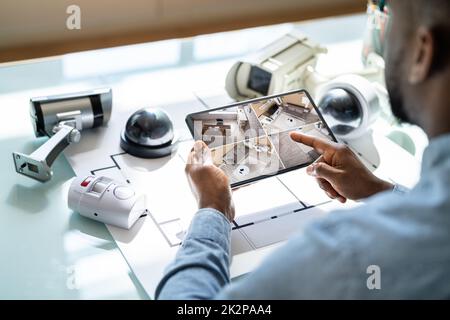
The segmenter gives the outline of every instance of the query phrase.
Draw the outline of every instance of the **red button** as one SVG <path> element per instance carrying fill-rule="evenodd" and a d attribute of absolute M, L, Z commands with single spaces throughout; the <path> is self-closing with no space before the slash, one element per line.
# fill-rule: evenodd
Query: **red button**
<path fill-rule="evenodd" d="M 94 178 L 95 177 L 90 176 L 88 177 L 83 181 L 81 182 L 81 186 L 83 187 L 87 187 L 89 184 Z"/>

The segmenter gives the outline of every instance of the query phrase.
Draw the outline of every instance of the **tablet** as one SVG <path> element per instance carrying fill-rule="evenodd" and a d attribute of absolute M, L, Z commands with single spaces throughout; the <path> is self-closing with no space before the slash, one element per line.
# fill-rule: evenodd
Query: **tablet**
<path fill-rule="evenodd" d="M 186 118 L 186 122 L 194 139 L 204 141 L 211 150 L 213 161 L 215 165 L 224 171 L 229 178 L 231 187 L 236 187 L 279 174 L 307 166 L 316 160 L 320 155 L 312 148 L 294 141 L 290 137 L 289 132 L 296 131 L 332 141 L 337 141 L 308 93 L 304 89 L 290 92 L 259 98 L 190 114 Z"/>

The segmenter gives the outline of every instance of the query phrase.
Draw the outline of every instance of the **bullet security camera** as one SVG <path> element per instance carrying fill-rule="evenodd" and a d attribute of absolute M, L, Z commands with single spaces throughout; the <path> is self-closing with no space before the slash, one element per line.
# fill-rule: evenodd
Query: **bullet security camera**
<path fill-rule="evenodd" d="M 70 144 L 79 142 L 82 130 L 98 127 L 107 123 L 110 119 L 112 107 L 112 90 L 108 88 L 67 94 L 32 98 L 30 101 L 30 114 L 34 130 L 36 137 L 41 137 L 48 136 L 50 139 L 30 155 L 17 152 L 13 153 L 15 168 L 18 173 L 37 180 L 43 182 L 50 180 L 52 175 L 51 166 L 60 153 Z"/>
<path fill-rule="evenodd" d="M 299 32 L 294 30 L 268 45 L 249 57 L 244 61 L 238 61 L 232 66 L 227 75 L 226 82 L 226 89 L 231 98 L 238 100 L 242 100 L 275 94 L 304 87 L 303 81 L 308 67 L 315 67 L 319 53 L 326 53 L 327 49 L 315 43 Z"/>

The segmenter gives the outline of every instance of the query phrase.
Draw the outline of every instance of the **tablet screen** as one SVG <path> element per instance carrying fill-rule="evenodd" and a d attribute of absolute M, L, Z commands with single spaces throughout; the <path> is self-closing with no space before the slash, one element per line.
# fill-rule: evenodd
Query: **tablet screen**
<path fill-rule="evenodd" d="M 309 165 L 320 156 L 313 148 L 293 141 L 288 134 L 294 130 L 310 135 L 333 141 L 336 140 L 306 91 L 302 90 L 283 94 L 246 101 L 223 107 L 189 115 L 186 120 L 195 140 L 202 140 L 208 145 L 211 151 L 214 164 L 223 170 L 229 178 L 232 186 L 242 185 L 256 180 Z"/>

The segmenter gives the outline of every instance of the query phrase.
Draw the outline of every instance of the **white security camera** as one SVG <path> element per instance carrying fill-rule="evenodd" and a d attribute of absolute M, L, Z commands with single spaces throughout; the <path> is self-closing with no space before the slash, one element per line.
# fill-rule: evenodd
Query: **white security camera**
<path fill-rule="evenodd" d="M 379 100 L 375 87 L 370 81 L 360 76 L 352 74 L 337 77 L 318 88 L 317 98 L 318 106 L 321 111 L 324 118 L 330 128 L 337 137 L 344 139 L 354 139 L 359 137 L 366 133 L 368 128 L 376 119 L 380 111 Z"/>
<path fill-rule="evenodd" d="M 18 173 L 37 180 L 43 182 L 50 180 L 52 176 L 52 172 L 51 167 L 54 161 L 64 149 L 72 143 L 78 143 L 81 137 L 81 131 L 105 125 L 110 119 L 112 107 L 112 90 L 109 88 L 73 93 L 33 98 L 30 101 L 30 114 L 34 130 L 36 137 L 49 137 L 50 139 L 31 154 L 29 155 L 17 152 L 13 153 L 14 164 L 17 172 Z"/>

